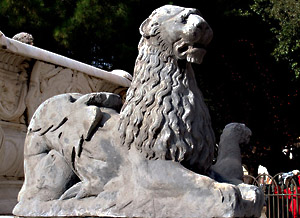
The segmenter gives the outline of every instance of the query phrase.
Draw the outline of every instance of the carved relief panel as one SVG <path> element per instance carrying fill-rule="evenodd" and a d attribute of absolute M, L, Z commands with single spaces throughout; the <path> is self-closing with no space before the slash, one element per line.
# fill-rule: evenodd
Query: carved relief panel
<path fill-rule="evenodd" d="M 27 80 L 28 78 L 26 70 L 29 66 L 28 62 L 30 59 L 7 52 L 0 50 L 0 120 L 10 121 L 16 123 L 24 123 L 24 119 L 23 114 L 26 108 L 25 103 L 25 99 L 27 92 Z"/>
<path fill-rule="evenodd" d="M 64 93 L 80 93 L 84 94 L 94 92 L 99 92 L 103 91 L 107 92 L 111 92 L 122 95 L 125 95 L 127 88 L 121 87 L 108 82 L 71 69 L 59 67 L 57 66 L 39 61 L 37 61 L 34 66 L 31 75 L 28 94 L 26 98 L 26 103 L 28 115 L 28 119 L 30 120 L 34 112 L 41 103 L 52 96 Z"/>
<path fill-rule="evenodd" d="M 17 179 L 17 178 L 21 179 L 24 175 L 23 170 L 23 146 L 25 138 L 26 132 L 27 127 L 25 125 L 6 122 L 0 121 L 0 178 L 2 177 L 3 180 L 4 176 L 6 180 Z"/>

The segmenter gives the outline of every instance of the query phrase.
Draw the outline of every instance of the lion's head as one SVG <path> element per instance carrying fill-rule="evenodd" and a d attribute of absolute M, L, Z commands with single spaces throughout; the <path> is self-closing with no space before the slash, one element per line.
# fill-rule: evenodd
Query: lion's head
<path fill-rule="evenodd" d="M 197 86 L 192 68 L 190 63 L 201 63 L 206 52 L 205 47 L 210 41 L 212 37 L 212 31 L 196 9 L 185 8 L 167 5 L 157 9 L 141 24 L 140 31 L 142 36 L 139 46 L 139 54 L 137 58 L 132 83 L 127 93 L 127 97 L 121 112 L 120 127 L 122 143 L 129 148 L 136 147 L 147 159 L 162 159 L 178 161 L 186 165 L 192 166 L 203 174 L 212 163 L 215 140 L 211 125 L 209 113 L 200 91 Z"/>
<path fill-rule="evenodd" d="M 250 140 L 250 138 L 252 134 L 251 130 L 244 124 L 240 123 L 231 123 L 226 125 L 220 138 L 221 142 L 224 138 L 229 138 L 236 141 L 240 144 L 248 144 Z"/>
<path fill-rule="evenodd" d="M 200 12 L 196 9 L 179 7 L 175 6 L 166 5 L 154 11 L 150 16 L 150 17 L 143 22 L 140 28 L 140 32 L 144 38 L 154 37 L 159 35 L 162 40 L 163 38 L 166 44 L 171 50 L 170 52 L 178 59 L 186 59 L 188 62 L 200 64 L 206 52 L 205 48 L 210 42 L 212 38 L 212 30 L 204 19 L 200 16 Z"/>

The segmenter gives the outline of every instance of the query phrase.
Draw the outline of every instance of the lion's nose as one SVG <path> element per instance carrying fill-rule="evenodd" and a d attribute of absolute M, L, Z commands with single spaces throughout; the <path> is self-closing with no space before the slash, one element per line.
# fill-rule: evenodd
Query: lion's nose
<path fill-rule="evenodd" d="M 205 30 L 206 28 L 210 28 L 209 27 L 206 21 L 200 16 L 196 14 L 191 14 L 190 16 L 189 14 L 189 18 L 188 22 L 194 26 L 202 30 Z"/>
<path fill-rule="evenodd" d="M 194 26 L 200 30 L 202 37 L 204 37 L 203 41 L 207 41 L 207 43 L 209 43 L 213 36 L 213 32 L 211 28 L 207 22 L 200 16 L 195 14 L 191 14 L 193 15 L 190 15 L 191 21 L 193 26 Z"/>
<path fill-rule="evenodd" d="M 197 26 L 197 28 L 198 28 L 202 31 L 207 31 L 211 29 L 207 22 L 203 19 L 201 21 Z"/>
<path fill-rule="evenodd" d="M 192 23 L 192 25 L 198 28 L 202 31 L 212 31 L 210 27 L 206 21 L 200 16 L 196 14 L 191 14 L 189 18 L 191 23 Z"/>

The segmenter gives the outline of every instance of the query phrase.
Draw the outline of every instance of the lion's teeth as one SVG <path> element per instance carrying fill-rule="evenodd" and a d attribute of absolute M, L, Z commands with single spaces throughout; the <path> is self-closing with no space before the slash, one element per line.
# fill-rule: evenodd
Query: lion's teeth
<path fill-rule="evenodd" d="M 194 58 L 189 56 L 188 54 L 187 59 L 187 61 L 190 62 L 194 62 Z"/>

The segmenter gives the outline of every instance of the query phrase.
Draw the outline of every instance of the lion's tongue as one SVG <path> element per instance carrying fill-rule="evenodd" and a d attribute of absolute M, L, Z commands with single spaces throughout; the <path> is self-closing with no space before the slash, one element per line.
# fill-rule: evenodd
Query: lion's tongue
<path fill-rule="evenodd" d="M 204 56 L 206 54 L 206 50 L 202 48 L 195 48 L 191 46 L 189 46 L 189 48 L 187 52 L 187 61 L 193 63 L 201 64 Z"/>

